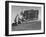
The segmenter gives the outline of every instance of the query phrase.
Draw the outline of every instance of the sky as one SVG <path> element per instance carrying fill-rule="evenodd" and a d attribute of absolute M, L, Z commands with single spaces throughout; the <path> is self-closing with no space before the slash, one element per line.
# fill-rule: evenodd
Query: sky
<path fill-rule="evenodd" d="M 31 6 L 18 6 L 12 5 L 11 8 L 11 23 L 14 23 L 15 18 L 18 13 L 19 15 L 21 11 L 27 10 L 36 9 L 34 10 L 39 10 L 39 19 L 40 19 L 41 7 L 37 7 Z"/>

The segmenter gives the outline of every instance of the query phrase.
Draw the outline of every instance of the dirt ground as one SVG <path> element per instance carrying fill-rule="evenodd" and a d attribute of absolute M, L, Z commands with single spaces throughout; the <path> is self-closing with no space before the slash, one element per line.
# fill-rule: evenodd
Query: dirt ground
<path fill-rule="evenodd" d="M 41 21 L 34 21 L 36 22 L 32 22 L 24 24 L 18 24 L 18 26 L 12 26 L 12 31 L 18 31 L 29 30 L 37 30 L 41 29 Z"/>

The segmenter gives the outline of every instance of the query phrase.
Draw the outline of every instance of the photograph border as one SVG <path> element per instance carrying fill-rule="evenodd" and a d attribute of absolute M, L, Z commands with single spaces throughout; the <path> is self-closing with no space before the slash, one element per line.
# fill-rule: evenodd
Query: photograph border
<path fill-rule="evenodd" d="M 41 3 L 35 2 L 26 2 L 22 1 L 24 2 L 20 1 L 5 1 L 5 36 L 13 36 L 24 35 L 29 35 L 40 34 L 45 34 L 45 3 Z M 9 35 L 9 3 L 21 3 L 32 4 L 39 4 L 44 6 L 44 32 L 40 33 L 33 33 L 21 34 L 17 34 Z"/>

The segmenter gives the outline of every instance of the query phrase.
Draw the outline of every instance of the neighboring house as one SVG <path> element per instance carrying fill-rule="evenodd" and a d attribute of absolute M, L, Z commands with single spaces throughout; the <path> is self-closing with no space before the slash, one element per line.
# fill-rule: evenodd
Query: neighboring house
<path fill-rule="evenodd" d="M 27 20 L 30 19 L 30 20 L 34 20 L 34 18 L 38 19 L 38 10 L 25 10 L 24 13 L 23 17 Z"/>
<path fill-rule="evenodd" d="M 18 23 L 16 24 L 25 22 L 29 21 L 38 20 L 38 10 L 32 10 L 34 9 L 30 10 L 25 10 L 24 13 L 22 11 L 19 15 L 18 13 L 17 16 L 15 18 L 15 22 L 16 22 Z"/>

